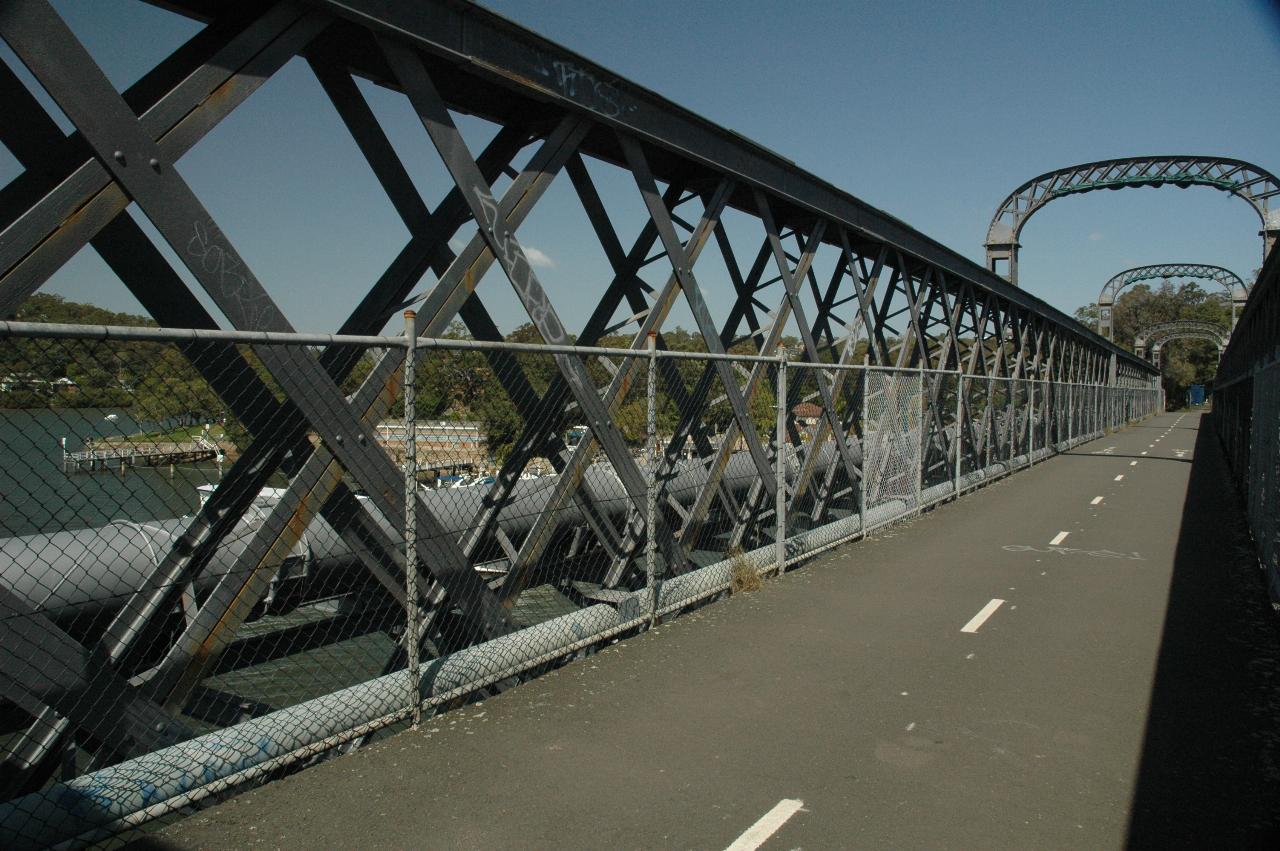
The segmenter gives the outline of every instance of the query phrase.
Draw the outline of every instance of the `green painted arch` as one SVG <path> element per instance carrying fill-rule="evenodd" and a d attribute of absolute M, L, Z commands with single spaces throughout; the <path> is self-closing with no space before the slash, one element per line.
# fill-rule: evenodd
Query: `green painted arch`
<path fill-rule="evenodd" d="M 1021 231 L 1029 218 L 1051 201 L 1062 197 L 1106 189 L 1171 186 L 1182 188 L 1204 186 L 1227 192 L 1248 202 L 1260 218 L 1264 243 L 1264 257 L 1280 234 L 1280 209 L 1271 209 L 1271 201 L 1280 197 L 1280 179 L 1256 165 L 1233 158 L 1192 155 L 1160 155 L 1106 160 L 1066 167 L 1045 173 L 1025 182 L 1004 199 L 990 222 L 985 242 L 988 267 L 995 271 L 997 260 L 1009 260 L 1009 281 L 1017 284 L 1017 256 Z"/>

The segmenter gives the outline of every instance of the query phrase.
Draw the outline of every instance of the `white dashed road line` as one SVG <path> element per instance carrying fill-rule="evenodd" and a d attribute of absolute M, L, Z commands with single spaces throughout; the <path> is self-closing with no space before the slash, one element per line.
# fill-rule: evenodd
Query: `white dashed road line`
<path fill-rule="evenodd" d="M 733 842 L 725 851 L 754 851 L 762 845 L 788 820 L 803 807 L 803 801 L 796 799 L 783 799 Z"/>
<path fill-rule="evenodd" d="M 1097 496 L 1091 500 L 1090 505 L 1096 505 L 1100 504 L 1103 500 L 1103 496 Z"/>
<path fill-rule="evenodd" d="M 1122 481 L 1124 477 L 1124 475 L 1123 474 L 1115 476 L 1114 481 Z"/>
<path fill-rule="evenodd" d="M 1005 602 L 1003 599 L 993 598 L 990 602 L 979 611 L 961 630 L 961 632 L 968 633 L 976 633 L 978 630 L 995 611 Z"/>
<path fill-rule="evenodd" d="M 1060 531 L 1049 543 L 1050 546 L 1056 546 L 1062 543 L 1067 538 L 1069 533 L 1066 531 Z"/>

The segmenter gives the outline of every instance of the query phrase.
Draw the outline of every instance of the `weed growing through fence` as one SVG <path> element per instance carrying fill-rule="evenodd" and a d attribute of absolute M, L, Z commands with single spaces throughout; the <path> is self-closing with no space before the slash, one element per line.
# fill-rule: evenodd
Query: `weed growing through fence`
<path fill-rule="evenodd" d="M 732 593 L 749 592 L 760 590 L 764 584 L 760 574 L 755 566 L 740 547 L 735 547 L 730 550 L 731 572 L 730 588 Z"/>

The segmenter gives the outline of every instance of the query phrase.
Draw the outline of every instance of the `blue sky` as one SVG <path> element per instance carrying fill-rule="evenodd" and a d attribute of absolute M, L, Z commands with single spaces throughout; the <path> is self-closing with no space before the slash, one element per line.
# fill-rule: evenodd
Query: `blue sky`
<path fill-rule="evenodd" d="M 757 142 L 981 263 L 986 226 L 999 200 L 1024 180 L 1057 167 L 1116 156 L 1178 153 L 1232 156 L 1280 172 L 1280 27 L 1274 7 L 1262 2 L 1175 2 L 807 3 L 495 0 L 486 6 Z M 297 329 L 334 330 L 407 237 L 305 65 L 294 61 L 177 164 Z M 1025 288 L 1068 312 L 1093 299 L 1108 276 L 1135 265 L 1180 261 L 1223 265 L 1248 278 L 1262 261 L 1257 217 L 1245 202 L 1214 190 L 1165 188 L 1087 194 L 1054 202 L 1036 215 L 1023 230 L 1020 279 Z M 570 330 L 581 326 L 607 269 L 562 176 L 519 235 L 542 256 L 535 265 Z M 195 30 L 189 23 L 133 1 L 60 0 L 54 4 L 118 86 L 124 87 Z M 434 201 L 446 188 L 430 145 L 401 97 L 363 87 L 426 196 Z M 117 309 L 138 309 L 122 286 L 88 250 L 57 274 L 45 289 Z M 597 171 L 608 198 L 617 197 L 622 238 L 639 226 L 640 209 L 624 174 Z M 525 320 L 495 271 L 480 288 L 504 331 Z M 728 304 L 722 280 L 709 270 L 702 281 L 716 315 Z M 492 128 L 464 119 L 463 131 L 478 148 Z M 0 148 L 0 184 L 19 171 L 12 158 Z M 691 326 L 680 311 L 671 321 Z"/>

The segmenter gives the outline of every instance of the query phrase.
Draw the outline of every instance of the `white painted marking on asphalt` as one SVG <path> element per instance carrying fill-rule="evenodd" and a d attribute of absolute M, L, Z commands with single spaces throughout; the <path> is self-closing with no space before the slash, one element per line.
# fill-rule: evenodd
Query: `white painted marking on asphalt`
<path fill-rule="evenodd" d="M 733 842 L 725 851 L 753 851 L 761 846 L 797 812 L 803 807 L 803 801 L 796 799 L 783 799 Z"/>
<path fill-rule="evenodd" d="M 1060 531 L 1055 537 L 1050 540 L 1049 545 L 1051 546 L 1055 546 L 1062 543 L 1067 538 L 1069 533 L 1066 531 Z"/>
<path fill-rule="evenodd" d="M 1123 480 L 1124 476 L 1122 473 L 1121 475 L 1117 475 L 1114 479 L 1114 481 L 1119 481 Z"/>
<path fill-rule="evenodd" d="M 1103 500 L 1103 496 L 1098 496 L 1092 499 L 1090 505 L 1096 505 L 1100 504 Z"/>
<path fill-rule="evenodd" d="M 1138 462 L 1135 460 L 1133 461 L 1131 461 L 1130 464 L 1131 467 L 1136 466 Z"/>
<path fill-rule="evenodd" d="M 1140 454 L 1143 456 L 1145 456 L 1148 454 L 1147 451 L 1142 451 Z"/>
<path fill-rule="evenodd" d="M 916 725 L 915 722 L 911 722 L 906 726 L 905 730 L 909 732 L 914 729 Z"/>
<path fill-rule="evenodd" d="M 1149 444 L 1149 449 L 1152 448 L 1154 448 L 1154 444 Z"/>
<path fill-rule="evenodd" d="M 968 633 L 976 633 L 985 622 L 1005 601 L 994 597 L 990 602 L 979 611 L 961 630 L 961 632 Z"/>

